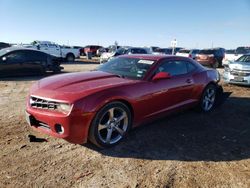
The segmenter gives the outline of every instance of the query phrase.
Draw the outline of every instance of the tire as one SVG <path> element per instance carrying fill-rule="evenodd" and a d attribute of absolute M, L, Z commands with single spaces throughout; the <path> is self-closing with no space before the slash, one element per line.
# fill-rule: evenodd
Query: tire
<path fill-rule="evenodd" d="M 66 59 L 67 62 L 74 62 L 75 60 L 75 56 L 72 54 L 67 54 Z"/>
<path fill-rule="evenodd" d="M 202 94 L 202 96 L 200 100 L 199 106 L 199 110 L 203 112 L 209 112 L 213 110 L 215 106 L 217 98 L 217 87 L 215 85 L 211 84 L 209 84 L 204 90 Z"/>
<path fill-rule="evenodd" d="M 59 65 L 57 68 L 56 66 L 53 70 L 53 73 L 56 74 L 61 73 L 61 70 Z"/>
<path fill-rule="evenodd" d="M 117 101 L 109 103 L 100 109 L 96 114 L 91 124 L 89 134 L 89 140 L 98 147 L 103 148 L 108 148 L 113 146 L 119 143 L 127 134 L 131 127 L 132 119 L 131 112 L 129 108 L 123 103 Z"/>

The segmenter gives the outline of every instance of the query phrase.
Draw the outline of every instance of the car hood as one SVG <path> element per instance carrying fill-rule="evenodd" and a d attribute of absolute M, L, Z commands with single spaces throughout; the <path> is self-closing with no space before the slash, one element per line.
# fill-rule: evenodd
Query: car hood
<path fill-rule="evenodd" d="M 55 76 L 48 77 L 41 80 L 37 82 L 31 87 L 30 94 L 31 95 L 43 98 L 58 100 L 62 101 L 73 102 L 79 99 L 92 94 L 97 93 L 103 90 L 108 89 L 115 87 L 134 83 L 139 81 L 137 80 L 132 80 L 118 77 L 117 75 L 99 71 L 93 71 L 89 72 L 69 73 Z"/>
<path fill-rule="evenodd" d="M 234 69 L 245 70 L 250 70 L 250 63 L 242 62 L 234 62 L 229 64 L 230 69 Z"/>

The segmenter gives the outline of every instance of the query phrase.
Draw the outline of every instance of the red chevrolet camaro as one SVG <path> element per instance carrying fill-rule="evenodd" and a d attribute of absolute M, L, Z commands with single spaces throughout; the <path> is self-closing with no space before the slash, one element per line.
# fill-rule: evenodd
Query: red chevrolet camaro
<path fill-rule="evenodd" d="M 81 144 L 89 141 L 102 148 L 109 147 L 118 143 L 124 138 L 130 129 L 141 124 L 167 114 L 167 113 L 196 106 L 205 112 L 211 111 L 214 107 L 216 98 L 216 94 L 220 77 L 217 71 L 212 69 L 207 69 L 195 61 L 189 58 L 174 56 L 136 55 L 125 55 L 113 59 L 97 68 L 97 70 L 87 72 L 71 73 L 48 77 L 38 81 L 31 87 L 27 102 L 26 113 L 26 118 L 29 124 L 36 130 L 55 137 L 62 138 L 72 143 Z"/>

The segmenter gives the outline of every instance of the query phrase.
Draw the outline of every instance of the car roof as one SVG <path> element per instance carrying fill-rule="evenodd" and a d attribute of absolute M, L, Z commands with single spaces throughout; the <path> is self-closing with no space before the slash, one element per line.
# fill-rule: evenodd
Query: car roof
<path fill-rule="evenodd" d="M 3 50 L 9 51 L 20 50 L 26 50 L 37 51 L 42 52 L 33 48 L 27 48 L 23 47 L 13 46 L 14 47 L 10 47 L 2 49 Z"/>
<path fill-rule="evenodd" d="M 10 47 L 2 49 L 1 50 L 1 51 L 5 51 L 4 55 L 5 54 L 13 51 L 22 50 L 37 51 L 38 52 L 44 53 L 44 52 L 31 48 L 18 47 L 14 46 L 15 47 Z"/>
<path fill-rule="evenodd" d="M 144 54 L 131 54 L 129 55 L 122 55 L 118 57 L 134 58 L 142 59 L 147 60 L 158 61 L 162 59 L 174 57 L 178 57 L 174 55 L 160 55 Z"/>

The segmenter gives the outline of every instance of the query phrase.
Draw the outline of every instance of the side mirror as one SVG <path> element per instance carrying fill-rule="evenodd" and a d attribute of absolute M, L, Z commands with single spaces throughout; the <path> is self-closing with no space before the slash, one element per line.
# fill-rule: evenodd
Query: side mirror
<path fill-rule="evenodd" d="M 168 73 L 166 72 L 161 72 L 157 73 L 153 78 L 152 81 L 155 81 L 163 79 L 170 79 L 171 77 L 172 76 Z"/>
<path fill-rule="evenodd" d="M 5 57 L 6 56 L 2 57 L 2 61 L 6 61 L 8 59 Z"/>

